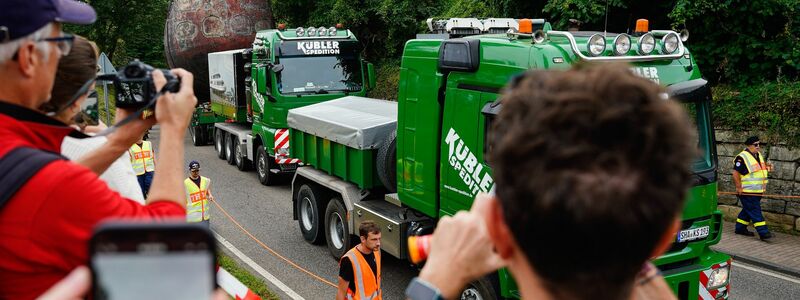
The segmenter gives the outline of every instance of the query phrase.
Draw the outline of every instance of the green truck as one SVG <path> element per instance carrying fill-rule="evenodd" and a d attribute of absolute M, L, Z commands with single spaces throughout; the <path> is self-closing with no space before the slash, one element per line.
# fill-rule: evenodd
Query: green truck
<path fill-rule="evenodd" d="M 487 129 L 503 105 L 497 98 L 501 90 L 513 76 L 531 69 L 565 69 L 580 61 L 604 62 L 621 61 L 630 63 L 632 71 L 665 86 L 673 98 L 683 102 L 698 130 L 698 146 L 702 151 L 693 164 L 695 180 L 684 209 L 682 227 L 669 251 L 655 260 L 679 299 L 726 299 L 729 287 L 730 256 L 709 249 L 721 239 L 722 214 L 717 209 L 717 160 L 710 115 L 711 95 L 707 83 L 702 77 L 689 50 L 683 44 L 685 35 L 672 31 L 656 30 L 627 34 L 579 31 L 556 31 L 544 20 L 484 19 L 427 20 L 431 32 L 406 43 L 403 53 L 397 102 L 357 97 L 348 97 L 290 110 L 287 121 L 291 131 L 292 155 L 307 164 L 297 169 L 292 185 L 294 215 L 304 239 L 311 243 L 326 243 L 332 256 L 338 259 L 358 240 L 356 226 L 363 220 L 373 220 L 382 226 L 382 250 L 400 259 L 409 259 L 407 241 L 409 236 L 431 234 L 440 217 L 469 209 L 476 193 L 490 191 L 493 185 L 491 166 L 485 161 Z M 521 297 L 509 272 L 503 269 L 469 285 L 462 293 L 462 299 L 496 299 Z"/>
<path fill-rule="evenodd" d="M 362 46 L 351 31 L 335 27 L 301 28 L 293 29 L 272 29 L 257 32 L 251 48 L 209 53 L 208 58 L 210 101 L 202 104 L 196 109 L 190 128 L 195 145 L 201 145 L 213 140 L 219 158 L 225 159 L 242 171 L 255 167 L 260 182 L 265 185 L 275 184 L 281 177 L 288 177 L 301 162 L 296 158 L 289 157 L 290 141 L 285 117 L 289 109 L 326 101 L 350 95 L 364 95 L 375 83 L 374 67 L 360 56 Z"/>

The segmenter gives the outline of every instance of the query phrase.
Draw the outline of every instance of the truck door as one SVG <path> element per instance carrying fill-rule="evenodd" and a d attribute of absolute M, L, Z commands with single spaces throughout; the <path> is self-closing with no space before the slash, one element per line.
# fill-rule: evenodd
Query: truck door
<path fill-rule="evenodd" d="M 483 107 L 488 103 L 495 101 L 498 95 L 496 90 L 465 84 L 456 84 L 452 82 L 448 82 L 442 127 L 441 176 L 441 182 L 440 215 L 452 215 L 461 210 L 468 210 L 478 192 L 489 192 L 494 183 L 489 166 L 485 161 L 487 146 L 487 117 L 481 113 Z"/>

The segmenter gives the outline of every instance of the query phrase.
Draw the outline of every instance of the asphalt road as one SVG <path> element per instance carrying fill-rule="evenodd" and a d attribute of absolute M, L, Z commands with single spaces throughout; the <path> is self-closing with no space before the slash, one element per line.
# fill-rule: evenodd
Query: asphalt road
<path fill-rule="evenodd" d="M 212 191 L 219 204 L 246 230 L 256 238 L 257 242 L 212 205 L 211 228 L 258 266 L 281 282 L 277 285 L 268 280 L 264 281 L 283 299 L 291 299 L 290 295 L 280 290 L 288 288 L 304 299 L 333 299 L 337 289 L 321 280 L 337 284 L 338 263 L 329 253 L 325 245 L 310 245 L 303 240 L 296 221 L 292 219 L 291 191 L 289 185 L 268 187 L 260 185 L 254 172 L 243 172 L 217 158 L 213 146 L 194 147 L 187 133 L 186 141 L 186 166 L 192 159 L 201 163 L 201 174 L 212 179 Z M 800 299 L 800 280 L 755 267 L 735 262 L 731 280 L 731 299 Z M 404 288 L 415 275 L 417 271 L 406 262 L 395 259 L 389 255 L 383 255 L 383 288 L 385 300 L 402 299 Z M 313 275 L 306 273 L 270 252 L 265 246 Z M 156 128 L 150 136 L 156 146 L 158 136 Z M 225 249 L 229 254 L 233 254 L 229 249 Z M 257 275 L 257 270 L 250 268 Z"/>

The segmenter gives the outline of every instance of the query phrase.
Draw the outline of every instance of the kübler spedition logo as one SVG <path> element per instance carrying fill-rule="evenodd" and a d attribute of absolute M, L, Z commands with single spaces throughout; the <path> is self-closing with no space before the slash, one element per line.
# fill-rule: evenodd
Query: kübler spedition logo
<path fill-rule="evenodd" d="M 301 51 L 306 55 L 336 55 L 340 54 L 339 41 L 308 41 L 304 42 L 297 42 L 297 50 Z"/>
<path fill-rule="evenodd" d="M 444 142 L 449 145 L 448 162 L 458 173 L 459 177 L 463 180 L 464 184 L 468 187 L 472 196 L 475 196 L 480 191 L 487 193 L 490 191 L 493 184 L 493 180 L 488 171 L 483 169 L 483 164 L 478 162 L 477 158 L 470 150 L 454 129 L 451 127 Z"/>

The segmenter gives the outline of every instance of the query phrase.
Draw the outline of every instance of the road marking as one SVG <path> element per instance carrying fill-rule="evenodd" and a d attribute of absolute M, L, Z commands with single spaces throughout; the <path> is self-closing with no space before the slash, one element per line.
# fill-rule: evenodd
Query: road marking
<path fill-rule="evenodd" d="M 800 279 L 798 279 L 769 271 L 757 268 L 757 267 L 740 262 L 734 260 L 733 264 L 734 266 L 743 268 L 752 271 L 780 279 L 798 284 L 800 284 Z"/>
<path fill-rule="evenodd" d="M 213 231 L 212 231 L 215 238 L 236 256 L 270 282 L 292 299 L 297 300 L 306 300 L 273 275 L 260 266 L 230 243 L 220 235 Z"/>

